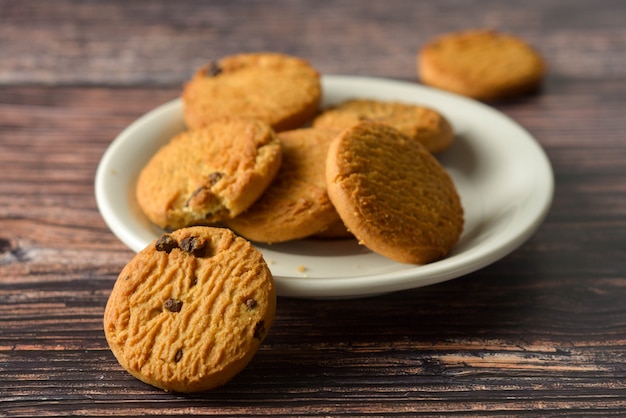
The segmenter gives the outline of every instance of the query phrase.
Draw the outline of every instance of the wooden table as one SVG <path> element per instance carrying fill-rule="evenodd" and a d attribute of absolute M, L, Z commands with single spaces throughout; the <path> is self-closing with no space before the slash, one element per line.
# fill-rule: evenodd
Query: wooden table
<path fill-rule="evenodd" d="M 125 415 L 376 415 L 525 415 L 602 416 L 626 414 L 626 39 L 626 4 L 621 1 L 534 0 L 516 4 L 504 1 L 287 1 L 169 2 L 0 0 L 0 416 Z M 186 396 L 166 393 L 139 382 L 120 367 L 107 346 L 102 327 L 103 310 L 117 273 L 134 254 L 109 231 L 97 209 L 93 188 L 96 166 L 111 140 L 140 115 L 178 95 L 183 82 L 205 61 L 238 52 L 256 50 L 280 51 L 308 58 L 323 74 L 357 74 L 416 82 L 415 54 L 423 43 L 442 32 L 487 26 L 518 34 L 540 49 L 551 66 L 542 93 L 525 99 L 492 105 L 528 129 L 546 150 L 555 171 L 556 187 L 552 208 L 540 230 L 516 251 L 482 270 L 441 284 L 364 299 L 325 301 L 279 298 L 276 322 L 253 362 L 228 385 L 207 393 Z"/>

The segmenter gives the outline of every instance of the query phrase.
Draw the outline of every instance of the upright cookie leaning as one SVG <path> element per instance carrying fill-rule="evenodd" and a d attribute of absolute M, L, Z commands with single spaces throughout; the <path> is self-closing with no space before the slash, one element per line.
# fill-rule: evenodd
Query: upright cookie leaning
<path fill-rule="evenodd" d="M 526 93 L 538 88 L 545 72 L 545 64 L 539 53 L 519 37 L 490 30 L 472 30 L 463 32 L 446 34 L 426 44 L 418 53 L 418 73 L 423 83 L 480 100 L 496 100 Z"/>
<path fill-rule="evenodd" d="M 259 251 L 227 229 L 207 227 L 194 227 L 178 230 L 153 242 L 135 256 L 120 273 L 107 303 L 104 318 L 104 330 L 111 349 L 121 365 L 130 373 L 142 381 L 168 391 L 193 392 L 208 390 L 224 384 L 244 368 L 253 357 L 273 322 L 276 305 L 276 295 L 272 276 Z"/>
<path fill-rule="evenodd" d="M 403 263 L 423 264 L 445 257 L 456 244 L 463 229 L 464 215 L 459 195 L 450 176 L 435 158 L 419 143 L 410 139 L 393 127 L 380 123 L 362 122 L 342 132 L 332 143 L 327 156 L 326 177 L 329 196 L 345 224 L 361 244 L 380 254 Z"/>
<path fill-rule="evenodd" d="M 198 70 L 191 80 L 185 84 L 182 95 L 185 122 L 190 129 L 202 127 L 216 118 L 235 115 L 240 117 L 257 119 L 270 124 L 275 131 L 280 131 L 298 128 L 311 119 L 318 110 L 321 98 L 321 86 L 319 72 L 303 59 L 279 53 L 262 52 L 233 55 L 225 57 Z"/>

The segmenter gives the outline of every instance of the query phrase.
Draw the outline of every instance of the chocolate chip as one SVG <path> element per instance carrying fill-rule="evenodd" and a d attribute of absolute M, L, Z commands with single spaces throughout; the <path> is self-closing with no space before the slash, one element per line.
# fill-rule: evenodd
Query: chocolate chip
<path fill-rule="evenodd" d="M 177 299 L 171 298 L 167 298 L 169 299 L 166 299 L 163 305 L 165 309 L 166 309 L 172 312 L 180 312 L 182 308 L 183 302 Z"/>
<path fill-rule="evenodd" d="M 245 304 L 248 310 L 252 310 L 253 309 L 257 306 L 257 301 L 254 299 L 250 298 L 245 301 Z"/>
<path fill-rule="evenodd" d="M 202 240 L 198 240 L 196 236 L 190 236 L 183 239 L 180 243 L 180 248 L 184 251 L 194 256 L 198 257 L 203 255 L 204 251 L 203 251 L 206 245 L 206 241 Z"/>
<path fill-rule="evenodd" d="M 265 332 L 264 321 L 262 320 L 255 325 L 254 333 L 253 335 L 255 339 L 262 340 L 264 336 Z"/>
<path fill-rule="evenodd" d="M 163 251 L 169 254 L 172 250 L 178 247 L 178 244 L 174 238 L 167 234 L 163 234 L 158 240 L 155 245 L 157 251 Z"/>
<path fill-rule="evenodd" d="M 208 175 L 208 178 L 210 186 L 212 186 L 216 184 L 225 174 L 221 172 L 213 172 Z"/>
<path fill-rule="evenodd" d="M 210 62 L 205 68 L 205 75 L 209 77 L 214 77 L 218 75 L 222 72 L 222 70 L 218 63 L 214 62 Z"/>
<path fill-rule="evenodd" d="M 175 362 L 179 362 L 181 359 L 183 354 L 183 350 L 179 348 L 175 354 L 174 359 Z"/>
<path fill-rule="evenodd" d="M 185 203 L 185 207 L 188 207 L 192 200 L 194 198 L 202 192 L 207 189 L 205 186 L 200 186 L 192 192 L 192 193 L 186 201 Z"/>

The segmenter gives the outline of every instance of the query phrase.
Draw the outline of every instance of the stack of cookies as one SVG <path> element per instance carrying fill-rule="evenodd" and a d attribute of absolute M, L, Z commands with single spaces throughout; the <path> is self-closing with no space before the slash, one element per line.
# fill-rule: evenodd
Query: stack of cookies
<path fill-rule="evenodd" d="M 366 99 L 349 100 L 327 109 L 320 109 L 322 94 L 319 72 L 303 59 L 278 53 L 250 53 L 226 57 L 199 70 L 185 86 L 182 95 L 184 118 L 188 129 L 175 137 L 155 155 L 141 172 L 137 186 L 137 200 L 144 213 L 153 223 L 166 230 L 202 225 L 228 227 L 244 238 L 257 242 L 274 243 L 306 238 L 355 238 L 372 250 L 400 262 L 422 264 L 445 257 L 458 240 L 463 226 L 463 210 L 452 180 L 433 155 L 447 150 L 454 138 L 452 127 L 440 113 L 427 107 L 413 104 Z"/>

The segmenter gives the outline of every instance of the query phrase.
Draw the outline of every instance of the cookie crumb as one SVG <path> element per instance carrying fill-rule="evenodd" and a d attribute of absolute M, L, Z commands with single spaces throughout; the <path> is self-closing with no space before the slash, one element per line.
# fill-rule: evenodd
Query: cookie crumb
<path fill-rule="evenodd" d="M 303 273 L 308 270 L 307 269 L 305 266 L 301 265 L 297 267 L 298 272 Z"/>
<path fill-rule="evenodd" d="M 182 308 L 183 302 L 177 299 L 171 298 L 169 298 L 165 300 L 163 307 L 168 310 L 171 312 L 179 312 Z"/>

